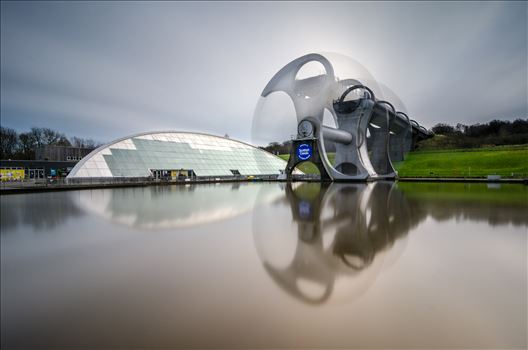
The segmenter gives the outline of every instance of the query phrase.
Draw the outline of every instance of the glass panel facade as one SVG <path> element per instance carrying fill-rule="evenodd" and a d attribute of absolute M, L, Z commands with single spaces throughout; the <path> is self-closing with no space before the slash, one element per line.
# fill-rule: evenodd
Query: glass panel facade
<path fill-rule="evenodd" d="M 93 177 L 146 177 L 151 175 L 151 170 L 167 170 L 184 169 L 193 170 L 197 176 L 233 176 L 232 169 L 238 170 L 241 175 L 277 175 L 287 166 L 285 161 L 267 152 L 247 144 L 229 139 L 211 135 L 177 132 L 167 132 L 138 135 L 111 143 L 91 154 L 82 161 L 78 163 L 68 176 L 72 178 Z"/>

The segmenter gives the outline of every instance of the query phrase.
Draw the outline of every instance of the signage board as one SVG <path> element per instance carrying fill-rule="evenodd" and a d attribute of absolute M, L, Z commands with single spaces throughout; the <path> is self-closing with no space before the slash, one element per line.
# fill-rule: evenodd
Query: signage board
<path fill-rule="evenodd" d="M 311 145 L 306 143 L 301 143 L 303 144 L 298 145 L 296 151 L 297 158 L 304 161 L 310 159 L 312 155 L 312 147 Z"/>
<path fill-rule="evenodd" d="M 22 169 L 0 169 L 0 181 L 19 181 L 24 179 L 25 175 L 25 171 Z"/>

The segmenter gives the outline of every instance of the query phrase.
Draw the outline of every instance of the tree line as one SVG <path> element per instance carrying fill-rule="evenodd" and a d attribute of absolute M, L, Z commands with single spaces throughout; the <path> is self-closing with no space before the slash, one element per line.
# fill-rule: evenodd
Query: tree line
<path fill-rule="evenodd" d="M 454 126 L 443 123 L 436 124 L 432 129 L 435 134 L 434 138 L 420 143 L 418 147 L 422 149 L 433 148 L 473 148 L 486 146 L 511 145 L 528 144 L 528 119 L 517 119 L 513 121 L 501 120 L 493 120 L 487 123 L 479 123 L 471 125 L 467 125 L 459 123 Z"/>
<path fill-rule="evenodd" d="M 47 128 L 41 128 L 33 127 L 27 132 L 19 133 L 15 130 L 10 128 L 0 127 L 0 159 L 34 159 L 36 149 L 47 145 L 60 146 L 69 146 L 85 148 L 96 148 L 101 144 L 91 139 L 76 137 L 67 138 L 63 133 Z"/>

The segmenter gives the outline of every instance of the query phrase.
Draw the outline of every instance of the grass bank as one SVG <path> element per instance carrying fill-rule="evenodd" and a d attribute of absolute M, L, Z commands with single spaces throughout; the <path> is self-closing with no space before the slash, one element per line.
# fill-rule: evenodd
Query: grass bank
<path fill-rule="evenodd" d="M 522 145 L 518 146 L 500 146 L 487 148 L 422 151 L 412 152 L 407 155 L 405 161 L 396 163 L 395 166 L 398 171 L 400 177 L 441 177 L 452 178 L 465 177 L 472 178 L 485 177 L 488 175 L 499 175 L 510 178 L 524 178 L 528 177 L 528 145 Z"/>
<path fill-rule="evenodd" d="M 528 145 L 519 145 L 517 146 L 501 146 L 473 149 L 462 149 L 419 151 L 409 153 L 403 162 L 394 163 L 400 177 L 451 178 L 477 178 L 489 175 L 499 175 L 505 178 L 528 178 Z M 311 163 L 301 163 L 299 169 L 308 174 L 318 173 L 317 168 Z M 280 155 L 284 160 L 288 160 L 289 154 Z M 334 161 L 334 154 L 329 154 L 330 162 Z"/>

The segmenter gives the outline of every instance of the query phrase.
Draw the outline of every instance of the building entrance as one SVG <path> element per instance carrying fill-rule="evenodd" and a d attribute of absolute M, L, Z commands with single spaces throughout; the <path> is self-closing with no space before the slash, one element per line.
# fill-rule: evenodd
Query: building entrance
<path fill-rule="evenodd" d="M 163 180 L 180 180 L 193 179 L 195 176 L 193 169 L 152 169 L 151 172 L 153 178 Z"/>
<path fill-rule="evenodd" d="M 44 179 L 45 177 L 44 173 L 44 169 L 40 168 L 36 168 L 38 169 L 28 169 L 28 175 L 29 179 Z"/>

